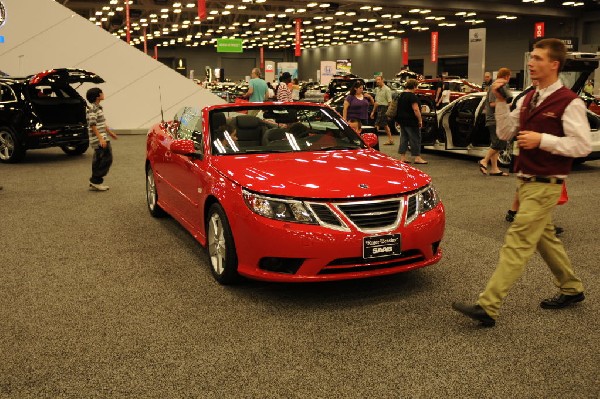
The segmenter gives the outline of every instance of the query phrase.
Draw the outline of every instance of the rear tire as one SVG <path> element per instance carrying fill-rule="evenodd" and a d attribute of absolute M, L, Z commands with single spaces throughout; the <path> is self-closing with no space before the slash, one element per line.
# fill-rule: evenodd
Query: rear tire
<path fill-rule="evenodd" d="M 68 155 L 75 156 L 80 155 L 86 152 L 89 147 L 89 142 L 85 142 L 81 143 L 72 145 L 67 145 L 61 146 L 61 149 Z"/>
<path fill-rule="evenodd" d="M 146 194 L 148 210 L 152 216 L 157 218 L 164 217 L 166 213 L 158 204 L 158 196 L 156 188 L 154 176 L 152 168 L 148 165 L 146 169 Z"/>
<path fill-rule="evenodd" d="M 225 285 L 234 283 L 239 280 L 239 276 L 237 272 L 238 260 L 232 233 L 224 210 L 220 204 L 216 203 L 209 208 L 206 231 L 207 233 L 207 247 L 210 259 L 211 269 L 213 276 L 220 284 Z"/>
<path fill-rule="evenodd" d="M 26 149 L 22 145 L 18 140 L 16 134 L 12 129 L 5 127 L 0 127 L 0 162 L 11 163 L 16 163 L 21 161 L 25 156 Z"/>

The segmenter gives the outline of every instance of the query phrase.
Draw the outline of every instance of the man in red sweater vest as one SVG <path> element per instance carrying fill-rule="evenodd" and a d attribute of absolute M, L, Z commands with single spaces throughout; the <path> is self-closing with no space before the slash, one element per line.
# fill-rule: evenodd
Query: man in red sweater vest
<path fill-rule="evenodd" d="M 452 303 L 454 309 L 488 327 L 494 326 L 502 303 L 512 286 L 522 274 L 528 261 L 537 249 L 554 276 L 556 285 L 560 291 L 555 297 L 541 301 L 540 306 L 545 309 L 563 308 L 584 300 L 583 283 L 576 276 L 561 241 L 556 237 L 552 217 L 552 212 L 560 197 L 563 183 L 571 169 L 573 158 L 585 156 L 591 152 L 590 130 L 584 102 L 572 91 L 564 87 L 558 76 L 567 56 L 564 44 L 559 39 L 543 39 L 535 44 L 528 63 L 531 78 L 539 81 L 538 87 L 519 100 L 512 113 L 499 88 L 508 82 L 503 79 L 496 80 L 491 88 L 497 96 L 496 109 L 497 134 L 500 139 L 507 140 L 516 135 L 520 152 L 516 167 L 518 179 L 518 192 L 520 207 L 513 223 L 507 231 L 504 244 L 501 249 L 497 267 L 476 304 Z"/>

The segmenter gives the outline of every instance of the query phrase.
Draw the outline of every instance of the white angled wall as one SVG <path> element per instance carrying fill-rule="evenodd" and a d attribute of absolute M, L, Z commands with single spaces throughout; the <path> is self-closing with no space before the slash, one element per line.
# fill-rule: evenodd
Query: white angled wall
<path fill-rule="evenodd" d="M 203 89 L 190 80 L 102 29 L 53 0 L 3 0 L 7 15 L 6 23 L 0 30 L 0 35 L 4 36 L 5 42 L 0 44 L 0 70 L 13 76 L 24 76 L 55 68 L 79 68 L 91 71 L 101 76 L 107 82 L 99 85 L 107 97 L 103 104 L 109 125 L 115 129 L 127 130 L 146 129 L 160 120 L 159 85 L 162 93 L 162 103 L 166 119 L 171 118 L 180 107 L 190 105 L 201 107 L 209 105 L 223 103 L 222 99 Z M 94 85 L 84 84 L 78 91 L 82 94 Z"/>

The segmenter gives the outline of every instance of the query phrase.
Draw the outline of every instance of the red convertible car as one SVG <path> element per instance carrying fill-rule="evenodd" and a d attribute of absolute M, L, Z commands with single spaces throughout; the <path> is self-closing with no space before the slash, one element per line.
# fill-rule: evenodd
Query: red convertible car
<path fill-rule="evenodd" d="M 377 137 L 371 134 L 358 136 L 335 111 L 324 105 L 305 103 L 219 104 L 201 109 L 190 107 L 182 109 L 172 121 L 159 123 L 152 127 L 147 136 L 146 176 L 147 202 L 150 214 L 157 217 L 168 213 L 186 228 L 208 250 L 213 276 L 222 284 L 232 283 L 241 275 L 255 279 L 285 282 L 340 280 L 398 273 L 436 263 L 441 257 L 440 244 L 445 228 L 445 210 L 428 175 L 370 148 Z"/>

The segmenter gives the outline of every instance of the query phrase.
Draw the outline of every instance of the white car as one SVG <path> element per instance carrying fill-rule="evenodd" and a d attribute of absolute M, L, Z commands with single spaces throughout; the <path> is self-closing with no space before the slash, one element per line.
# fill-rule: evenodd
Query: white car
<path fill-rule="evenodd" d="M 490 145 L 489 132 L 485 125 L 484 107 L 486 92 L 468 94 L 457 99 L 435 113 L 424 114 L 424 126 L 422 132 L 422 144 L 425 149 L 432 150 L 445 151 L 479 157 L 484 157 Z M 581 162 L 588 160 L 600 159 L 600 117 L 587 109 L 587 114 L 591 129 L 592 151 L 587 157 L 575 160 Z M 504 165 L 509 165 L 513 156 L 513 145 L 508 145 L 506 150 L 500 153 L 499 162 Z"/>

